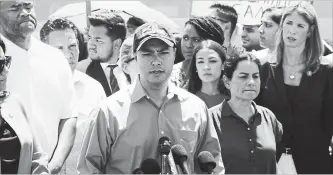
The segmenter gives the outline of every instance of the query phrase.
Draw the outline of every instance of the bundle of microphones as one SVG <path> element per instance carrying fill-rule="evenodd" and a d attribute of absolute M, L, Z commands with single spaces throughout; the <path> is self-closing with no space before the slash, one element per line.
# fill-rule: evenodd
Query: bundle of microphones
<path fill-rule="evenodd" d="M 131 174 L 192 174 L 194 173 L 189 171 L 187 159 L 188 157 L 186 150 L 183 145 L 177 144 L 171 146 L 171 140 L 167 137 L 161 137 L 159 140 L 158 149 L 160 154 L 161 160 L 161 167 L 156 160 L 150 158 L 146 159 L 141 163 L 140 168 L 136 168 Z M 213 156 L 209 151 L 203 151 L 198 154 L 198 160 L 201 171 L 209 174 L 213 174 L 213 171 L 216 166 L 215 160 Z M 171 154 L 169 154 L 171 150 Z"/>

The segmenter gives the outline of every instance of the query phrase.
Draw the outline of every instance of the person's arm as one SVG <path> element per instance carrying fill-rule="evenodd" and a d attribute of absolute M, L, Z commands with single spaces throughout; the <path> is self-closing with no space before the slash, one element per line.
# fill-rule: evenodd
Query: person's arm
<path fill-rule="evenodd" d="M 68 156 L 73 146 L 76 133 L 76 124 L 77 120 L 76 116 L 71 118 L 63 119 L 60 120 L 59 127 L 58 138 L 58 142 L 53 155 L 48 165 L 50 170 L 52 174 L 56 174 L 60 172 L 62 167 Z"/>
<path fill-rule="evenodd" d="M 37 139 L 35 133 L 34 135 L 34 131 L 32 131 L 33 141 L 33 150 L 31 168 L 31 174 L 49 174 L 50 172 L 48 168 L 48 157 L 46 153 L 44 152 L 43 151 L 40 144 Z"/>
<path fill-rule="evenodd" d="M 197 174 L 204 174 L 199 168 L 199 163 L 197 159 L 198 154 L 202 151 L 208 151 L 212 154 L 215 159 L 216 164 L 216 168 L 214 170 L 214 174 L 224 174 L 225 170 L 224 165 L 222 159 L 220 143 L 218 137 L 217 133 L 214 126 L 212 116 L 210 116 L 209 117 L 207 108 L 205 107 L 206 108 L 202 108 L 200 115 L 202 115 L 202 125 L 200 131 L 200 137 L 198 141 L 198 147 L 195 158 L 194 159 L 194 167 L 195 165 L 194 173 Z"/>
<path fill-rule="evenodd" d="M 56 145 L 53 151 L 53 154 L 50 158 L 48 167 L 49 167 L 51 173 L 59 173 L 69 154 L 72 148 L 75 139 L 76 131 L 76 124 L 77 120 L 78 112 L 76 108 L 75 93 L 73 75 L 68 64 L 68 62 L 63 53 L 57 49 L 53 50 L 54 57 L 60 59 L 53 59 L 53 63 L 57 68 L 56 72 L 58 83 L 57 85 L 61 84 L 61 88 L 53 93 L 58 93 L 57 99 L 55 99 L 60 107 L 57 115 L 60 119 L 59 123 L 54 123 L 58 128 L 58 137 L 56 141 Z"/>
<path fill-rule="evenodd" d="M 89 119 L 90 121 L 87 126 L 82 144 L 81 150 L 79 156 L 77 167 L 77 173 L 82 174 L 93 174 L 106 173 L 105 171 L 107 164 L 108 160 L 110 157 L 110 152 L 113 141 L 111 134 L 115 133 L 111 128 L 111 123 L 115 122 L 110 122 L 111 118 L 107 112 L 107 111 L 99 107 L 90 114 Z M 104 106 L 105 102 L 100 105 Z"/>

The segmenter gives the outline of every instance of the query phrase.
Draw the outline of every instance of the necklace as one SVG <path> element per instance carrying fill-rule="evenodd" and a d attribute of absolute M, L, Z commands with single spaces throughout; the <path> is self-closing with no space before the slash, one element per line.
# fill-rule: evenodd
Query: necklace
<path fill-rule="evenodd" d="M 290 80 L 295 80 L 296 76 L 296 72 L 301 72 L 301 71 L 304 67 L 305 66 L 301 64 L 295 65 L 288 65 L 284 64 L 283 66 L 287 69 L 287 71 L 289 74 L 289 76 L 288 76 Z"/>

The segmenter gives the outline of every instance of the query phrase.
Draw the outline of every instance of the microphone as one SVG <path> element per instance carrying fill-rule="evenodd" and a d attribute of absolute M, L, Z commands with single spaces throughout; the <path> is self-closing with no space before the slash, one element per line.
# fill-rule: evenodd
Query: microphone
<path fill-rule="evenodd" d="M 186 150 L 182 145 L 178 144 L 177 144 L 173 146 L 172 146 L 171 150 L 176 164 L 179 165 L 183 174 L 190 174 L 188 167 L 186 162 L 188 157 L 187 154 Z"/>
<path fill-rule="evenodd" d="M 161 170 L 162 168 L 161 174 L 169 174 L 168 167 L 168 155 L 170 152 L 171 146 L 171 142 L 169 138 L 164 136 L 159 139 L 159 142 L 158 149 L 161 156 Z"/>
<path fill-rule="evenodd" d="M 204 151 L 200 152 L 198 156 L 200 169 L 203 172 L 207 172 L 209 174 L 213 174 L 213 171 L 216 166 L 216 163 L 214 158 L 212 154 L 208 151 Z"/>
<path fill-rule="evenodd" d="M 140 168 L 142 171 L 141 175 L 142 174 L 159 174 L 161 173 L 161 169 L 157 161 L 153 159 L 149 158 L 147 159 L 146 159 L 141 163 Z"/>
<path fill-rule="evenodd" d="M 133 170 L 132 173 L 133 174 L 144 174 L 144 173 L 141 168 L 137 168 Z"/>

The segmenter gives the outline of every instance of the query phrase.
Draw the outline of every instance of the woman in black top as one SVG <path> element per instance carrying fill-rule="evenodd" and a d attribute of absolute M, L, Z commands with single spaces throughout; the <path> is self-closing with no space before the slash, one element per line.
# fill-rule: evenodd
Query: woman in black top
<path fill-rule="evenodd" d="M 282 126 L 269 109 L 255 104 L 253 101 L 259 93 L 260 89 L 260 61 L 252 55 L 245 54 L 241 56 L 236 56 L 227 60 L 224 65 L 224 74 L 223 78 L 225 85 L 230 91 L 230 100 L 225 100 L 220 104 L 209 109 L 209 113 L 213 118 L 214 124 L 220 140 L 222 156 L 226 174 L 277 174 L 276 151 L 276 144 L 281 140 L 282 134 Z"/>
<path fill-rule="evenodd" d="M 333 75 L 331 66 L 320 64 L 323 48 L 319 32 L 317 18 L 314 8 L 308 2 L 301 2 L 298 4 L 287 8 L 283 15 L 277 38 L 276 59 L 277 63 L 273 65 L 265 64 L 263 68 L 262 79 L 262 88 L 261 93 L 257 100 L 257 103 L 266 107 L 273 111 L 277 118 L 283 124 L 284 132 L 282 142 L 278 149 L 278 158 L 284 153 L 292 156 L 297 172 L 302 174 L 309 173 L 313 174 L 322 173 L 332 173 L 331 168 L 331 161 L 329 157 L 329 144 L 332 136 L 333 124 Z"/>

